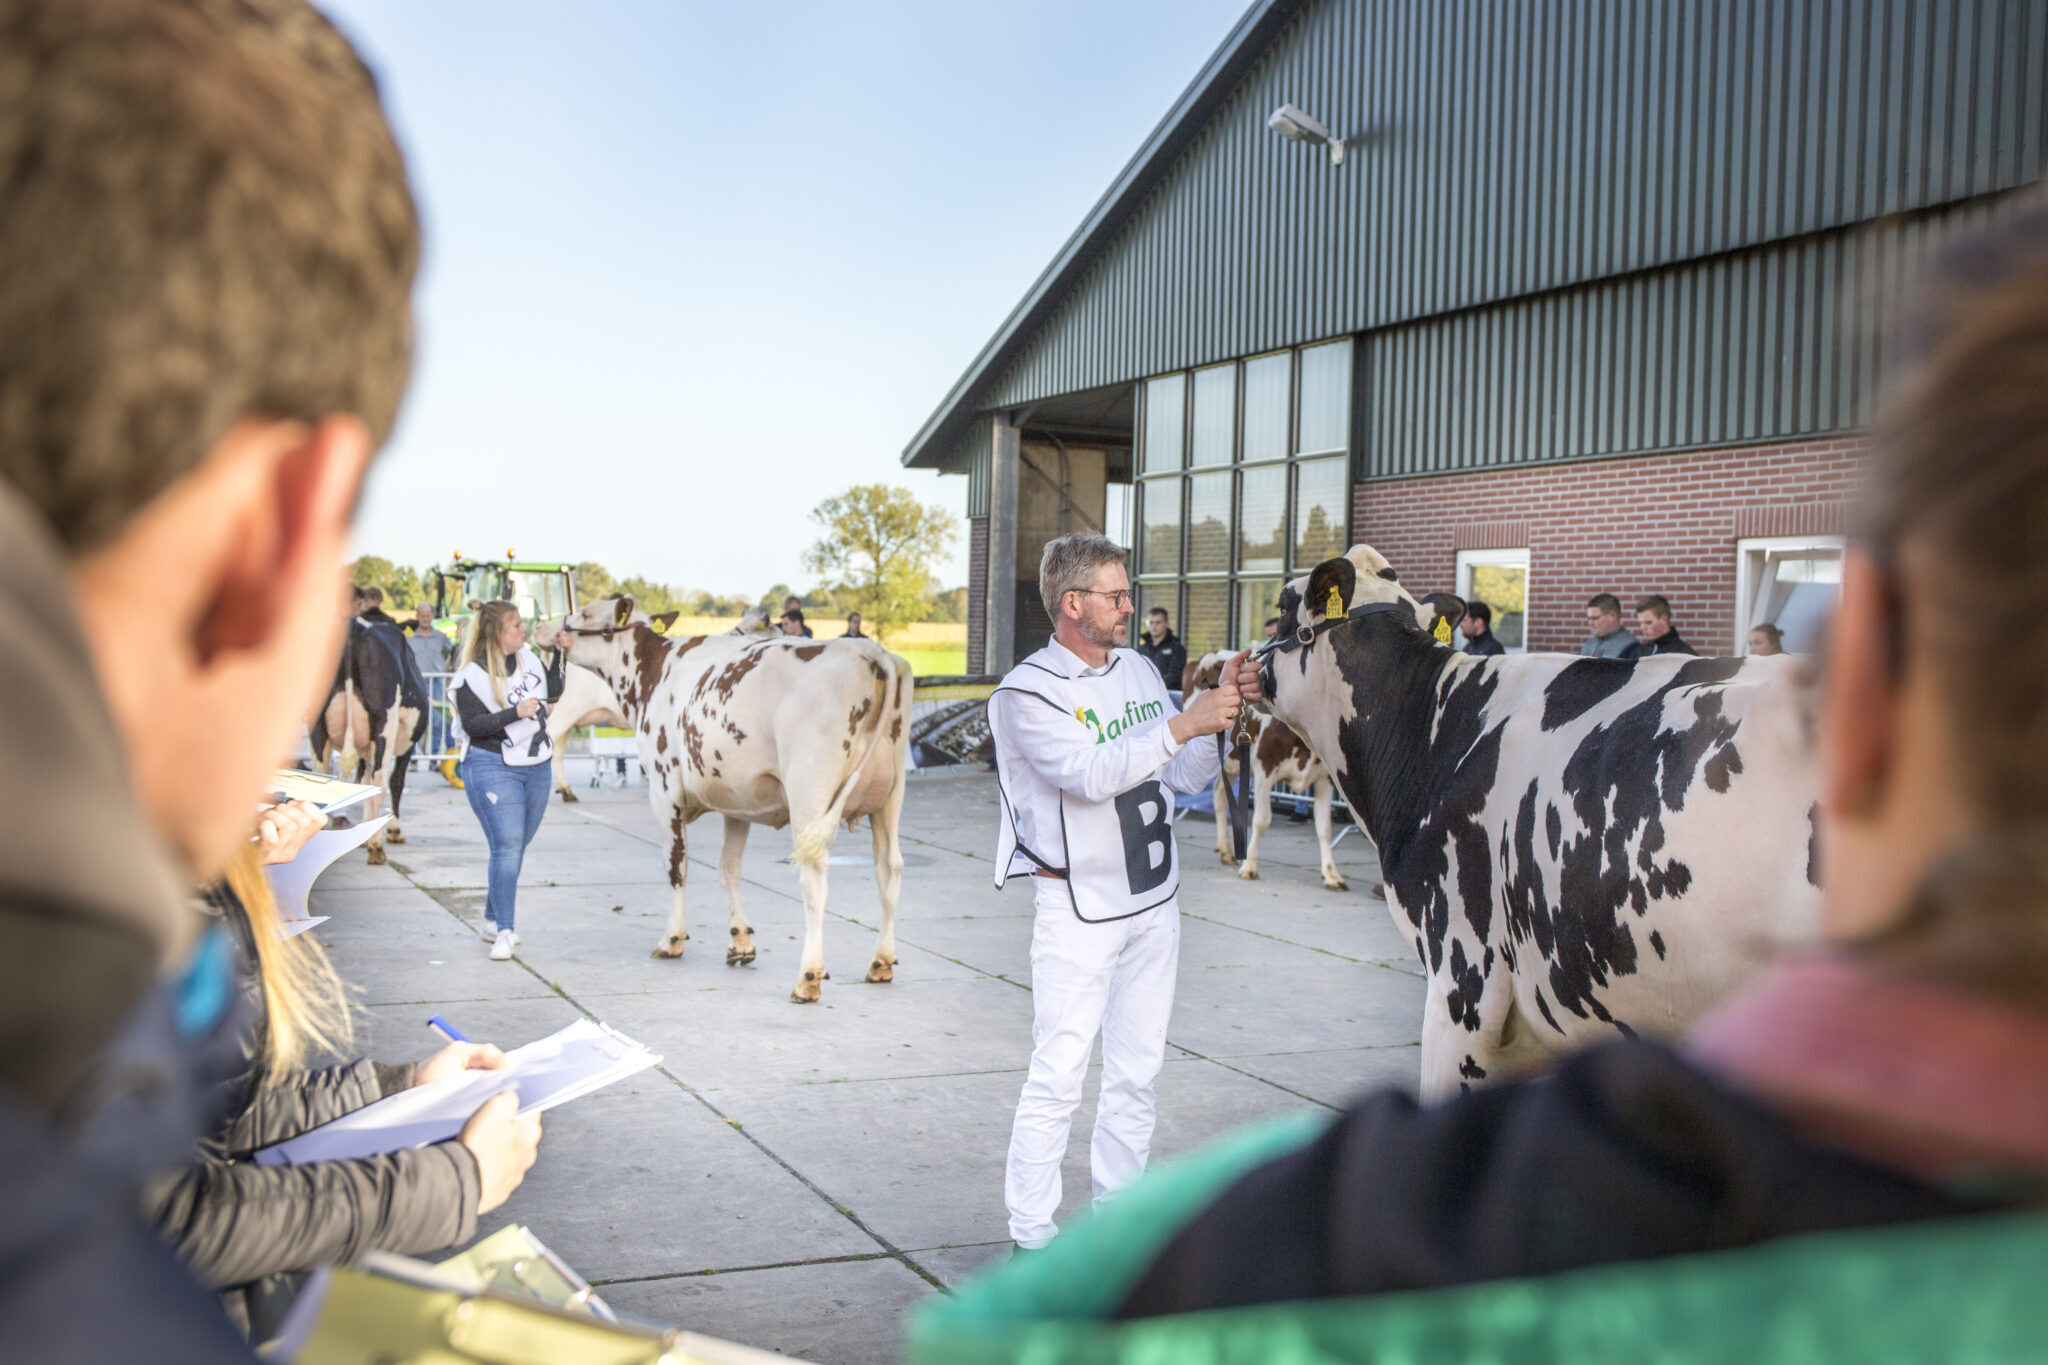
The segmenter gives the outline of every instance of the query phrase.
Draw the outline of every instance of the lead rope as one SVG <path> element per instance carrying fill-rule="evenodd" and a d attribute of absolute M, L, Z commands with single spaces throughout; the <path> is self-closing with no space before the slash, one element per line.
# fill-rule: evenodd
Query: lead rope
<path fill-rule="evenodd" d="M 1249 821 L 1249 801 L 1246 787 L 1250 774 L 1250 746 L 1242 709 L 1230 730 L 1217 732 L 1216 738 L 1219 756 L 1219 775 L 1224 791 L 1235 860 L 1241 862 L 1246 858 Z M 1228 777 L 1227 766 L 1234 745 L 1239 771 L 1234 789 Z"/>

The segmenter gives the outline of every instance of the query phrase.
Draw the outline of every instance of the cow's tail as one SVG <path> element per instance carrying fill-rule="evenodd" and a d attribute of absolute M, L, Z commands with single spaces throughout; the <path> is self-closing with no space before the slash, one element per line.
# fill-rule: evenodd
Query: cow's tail
<path fill-rule="evenodd" d="M 845 806 L 876 748 L 881 743 L 895 709 L 890 704 L 892 686 L 900 693 L 902 683 L 892 663 L 889 672 L 877 671 L 872 698 L 873 703 L 864 719 L 865 734 L 856 736 L 860 741 L 854 759 L 844 771 L 827 809 L 796 835 L 793 842 L 793 858 L 798 864 L 824 860 L 842 821 Z"/>

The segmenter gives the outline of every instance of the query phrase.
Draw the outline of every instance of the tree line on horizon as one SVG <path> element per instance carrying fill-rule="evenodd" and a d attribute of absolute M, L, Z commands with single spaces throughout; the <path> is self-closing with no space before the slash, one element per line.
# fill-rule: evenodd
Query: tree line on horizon
<path fill-rule="evenodd" d="M 639 574 L 622 578 L 594 560 L 576 564 L 573 573 L 578 602 L 625 594 L 650 615 L 673 610 L 690 617 L 734 617 L 753 609 L 778 618 L 787 597 L 798 596 L 806 613 L 835 619 L 857 610 L 876 636 L 917 621 L 965 622 L 967 611 L 967 587 L 941 588 L 930 566 L 955 541 L 958 518 L 941 508 L 920 503 L 908 490 L 883 484 L 857 485 L 819 503 L 810 514 L 823 533 L 803 554 L 803 569 L 819 577 L 811 588 L 800 591 L 778 581 L 757 598 L 658 582 Z M 391 612 L 410 612 L 431 598 L 433 568 L 400 566 L 388 558 L 364 554 L 350 564 L 349 575 L 356 586 L 380 586 Z"/>

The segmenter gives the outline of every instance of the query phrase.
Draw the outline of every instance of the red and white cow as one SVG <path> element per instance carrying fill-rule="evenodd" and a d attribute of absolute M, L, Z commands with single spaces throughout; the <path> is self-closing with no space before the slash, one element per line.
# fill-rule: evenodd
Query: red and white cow
<path fill-rule="evenodd" d="M 1243 713 L 1253 765 L 1253 812 L 1245 855 L 1238 874 L 1243 879 L 1258 880 L 1258 851 L 1261 837 L 1272 821 L 1272 789 L 1283 782 L 1296 792 L 1311 792 L 1313 817 L 1321 858 L 1321 876 L 1326 889 L 1349 889 L 1333 860 L 1332 812 L 1335 784 L 1307 744 L 1261 704 Z M 1229 831 L 1225 782 L 1235 784 L 1239 770 L 1236 745 L 1230 746 L 1214 794 L 1218 852 L 1225 866 L 1236 863 Z M 1188 667 L 1183 689 L 1185 695 L 1215 687 L 1231 651 L 1216 651 L 1203 656 Z"/>
<path fill-rule="evenodd" d="M 688 825 L 703 813 L 718 811 L 726 826 L 718 873 L 730 900 L 727 965 L 752 963 L 756 950 L 737 893 L 748 825 L 789 826 L 806 912 L 806 931 L 792 1000 L 816 1002 L 826 975 L 821 943 L 830 847 L 843 818 L 869 815 L 883 919 L 866 980 L 889 982 L 896 959 L 894 929 L 903 862 L 897 837 L 905 786 L 913 684 L 910 664 L 871 641 L 733 635 L 668 638 L 656 633 L 630 597 L 592 601 L 568 619 L 570 662 L 592 670 L 608 684 L 637 735 L 655 812 L 670 828 L 669 879 L 675 894 L 669 922 L 653 956 L 680 957 L 686 937 L 684 902 Z"/>

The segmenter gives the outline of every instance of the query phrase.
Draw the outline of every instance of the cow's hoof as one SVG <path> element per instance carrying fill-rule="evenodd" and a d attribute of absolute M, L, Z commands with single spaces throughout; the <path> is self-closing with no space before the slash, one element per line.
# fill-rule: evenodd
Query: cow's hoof
<path fill-rule="evenodd" d="M 1373 898 L 1384 901 L 1388 898 L 1384 882 L 1378 882 L 1371 888 L 1369 893 Z"/>
<path fill-rule="evenodd" d="M 804 1004 L 817 1002 L 821 995 L 820 973 L 813 971 L 806 971 L 792 992 L 790 998 L 793 1003 Z"/>
<path fill-rule="evenodd" d="M 1325 876 L 1324 881 L 1325 888 L 1334 891 L 1348 891 L 1348 883 L 1340 876 Z"/>
<path fill-rule="evenodd" d="M 367 859 L 368 865 L 377 866 L 386 864 L 387 860 L 383 847 L 371 846 L 367 850 Z"/>
<path fill-rule="evenodd" d="M 1237 861 L 1233 855 L 1227 852 L 1219 854 L 1221 864 L 1225 866 L 1235 866 Z"/>
<path fill-rule="evenodd" d="M 872 963 L 866 977 L 867 982 L 875 984 L 887 983 L 893 981 L 893 961 L 886 961 L 877 957 Z"/>
<path fill-rule="evenodd" d="M 384 835 L 384 842 L 388 844 L 403 844 L 407 842 L 403 831 L 395 825 L 391 825 L 386 828 Z"/>
<path fill-rule="evenodd" d="M 575 804 L 580 802 L 580 798 L 575 795 L 573 791 L 567 788 L 562 788 L 559 792 L 564 803 L 571 804 Z"/>
<path fill-rule="evenodd" d="M 743 952 L 735 948 L 729 948 L 726 960 L 727 966 L 744 965 L 751 965 L 755 960 L 755 952 L 750 949 Z"/>
<path fill-rule="evenodd" d="M 1256 864 L 1247 863 L 1240 868 L 1238 875 L 1242 880 L 1259 880 L 1259 874 Z"/>
<path fill-rule="evenodd" d="M 652 952 L 651 956 L 658 959 L 667 958 L 680 958 L 683 954 L 683 937 L 670 936 L 662 941 Z"/>

